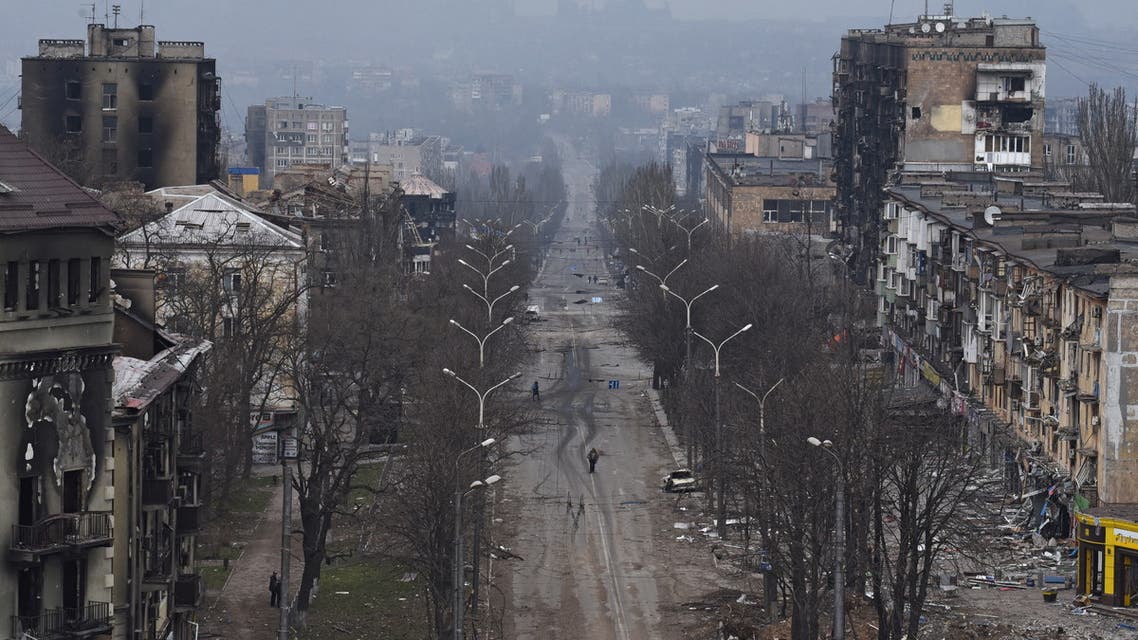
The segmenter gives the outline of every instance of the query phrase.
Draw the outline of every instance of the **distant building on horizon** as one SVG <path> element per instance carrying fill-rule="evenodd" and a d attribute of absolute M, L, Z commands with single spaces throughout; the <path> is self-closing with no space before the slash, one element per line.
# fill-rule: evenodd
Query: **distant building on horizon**
<path fill-rule="evenodd" d="M 248 160 L 250 165 L 261 168 L 261 188 L 270 188 L 276 173 L 293 165 L 319 165 L 334 169 L 348 161 L 348 134 L 349 124 L 346 107 L 328 106 L 314 102 L 311 97 L 294 96 L 270 98 L 262 105 L 253 105 L 248 108 L 245 124 Z"/>
<path fill-rule="evenodd" d="M 154 26 L 143 25 L 133 28 L 109 28 L 101 24 L 89 24 L 86 40 L 40 39 L 38 55 L 23 58 L 21 95 L 22 133 L 31 147 L 80 183 L 93 186 L 126 180 L 139 181 L 150 189 L 162 186 L 208 182 L 220 176 L 219 144 L 220 83 L 214 59 L 205 57 L 203 42 L 156 41 Z"/>

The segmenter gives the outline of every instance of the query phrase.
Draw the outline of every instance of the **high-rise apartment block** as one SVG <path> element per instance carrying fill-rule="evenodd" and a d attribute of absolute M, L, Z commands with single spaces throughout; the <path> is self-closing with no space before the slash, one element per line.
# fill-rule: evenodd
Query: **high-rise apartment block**
<path fill-rule="evenodd" d="M 878 220 L 884 189 L 900 171 L 962 171 L 1021 172 L 1042 166 L 1043 105 L 1045 84 L 1045 49 L 1040 40 L 1038 27 L 1030 20 L 954 17 L 949 2 L 942 15 L 922 15 L 916 22 L 887 25 L 884 29 L 850 30 L 842 40 L 840 53 L 834 58 L 833 93 L 836 116 L 834 147 L 838 193 L 838 215 L 847 245 L 853 251 L 854 276 L 864 280 L 877 258 Z"/>
<path fill-rule="evenodd" d="M 250 164 L 261 168 L 262 188 L 271 187 L 276 171 L 295 165 L 318 165 L 334 169 L 348 161 L 348 132 L 349 124 L 346 107 L 327 106 L 313 102 L 311 97 L 272 97 L 263 104 L 249 107 L 246 122 L 246 140 Z"/>
<path fill-rule="evenodd" d="M 86 40 L 40 39 L 38 55 L 22 58 L 22 131 L 33 148 L 83 184 L 97 184 L 108 181 L 135 180 L 144 183 L 148 189 L 162 186 L 204 183 L 219 177 L 220 107 L 220 79 L 216 76 L 215 59 L 205 57 L 202 42 L 156 41 L 154 26 L 118 29 L 91 23 Z"/>

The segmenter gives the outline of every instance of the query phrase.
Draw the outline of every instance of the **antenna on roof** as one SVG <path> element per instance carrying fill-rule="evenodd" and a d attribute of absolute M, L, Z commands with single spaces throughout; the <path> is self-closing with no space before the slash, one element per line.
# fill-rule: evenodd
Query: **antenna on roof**
<path fill-rule="evenodd" d="M 114 23 L 113 28 L 118 29 L 118 17 L 121 11 L 121 5 L 115 3 L 112 7 L 112 12 L 114 16 Z"/>
<path fill-rule="evenodd" d="M 145 24 L 144 17 L 144 7 L 145 3 L 144 0 L 140 0 L 139 13 L 139 25 Z"/>

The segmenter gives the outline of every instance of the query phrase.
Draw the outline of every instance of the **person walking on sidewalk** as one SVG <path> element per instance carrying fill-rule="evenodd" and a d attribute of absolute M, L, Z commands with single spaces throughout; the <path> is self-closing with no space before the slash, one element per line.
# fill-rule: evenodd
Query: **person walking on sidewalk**
<path fill-rule="evenodd" d="M 587 459 L 589 463 L 589 473 L 594 473 L 596 463 L 599 457 L 599 454 L 596 448 L 591 448 L 587 455 Z"/>
<path fill-rule="evenodd" d="M 270 606 L 275 608 L 280 606 L 280 580 L 276 572 L 274 571 L 269 580 L 270 602 Z"/>
<path fill-rule="evenodd" d="M 531 388 L 532 394 L 531 393 L 533 401 L 540 401 L 540 393 L 539 382 L 535 380 Z"/>

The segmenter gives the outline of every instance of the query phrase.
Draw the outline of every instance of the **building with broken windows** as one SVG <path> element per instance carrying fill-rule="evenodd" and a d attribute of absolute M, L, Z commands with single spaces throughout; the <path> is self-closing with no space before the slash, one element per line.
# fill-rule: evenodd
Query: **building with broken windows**
<path fill-rule="evenodd" d="M 997 466 L 1005 455 L 1011 480 L 1027 479 L 1026 493 L 1057 487 L 1066 497 L 1087 505 L 1138 502 L 1138 462 L 1127 452 L 1138 445 L 1138 414 L 1131 410 L 1138 395 L 1138 349 L 1131 335 L 1138 332 L 1138 225 L 1133 205 L 1105 203 L 1097 194 L 1071 193 L 1066 183 L 1047 183 L 1032 177 L 998 177 L 986 172 L 906 175 L 884 192 L 880 221 L 880 254 L 875 286 L 879 306 L 878 319 L 897 358 L 897 372 L 904 384 L 928 383 L 939 389 L 954 412 L 966 419 L 970 444 L 989 454 Z"/>
<path fill-rule="evenodd" d="M 759 157 L 747 154 L 707 153 L 705 159 L 704 181 L 706 214 L 719 228 L 736 235 L 760 233 L 789 233 L 827 235 L 833 230 L 832 206 L 836 190 L 829 178 L 831 162 L 817 158 L 789 157 Z"/>
<path fill-rule="evenodd" d="M 220 79 L 216 74 L 216 60 L 205 57 L 203 42 L 157 41 L 154 26 L 142 25 L 135 28 L 113 28 L 100 24 L 89 24 L 86 40 L 40 39 L 38 55 L 22 58 L 21 132 L 35 149 L 84 185 L 126 180 L 142 182 L 149 189 L 167 185 L 204 183 L 220 177 L 219 144 Z"/>
<path fill-rule="evenodd" d="M 114 501 L 114 434 L 110 407 L 115 353 L 109 267 L 118 217 L 0 126 L 0 297 L 0 451 L 0 477 L 0 526 L 8 553 L 0 571 L 0 619 L 10 626 L 4 637 L 59 638 L 78 633 L 110 633 L 114 616 L 113 597 L 116 586 L 112 511 L 123 506 Z"/>
<path fill-rule="evenodd" d="M 922 15 L 915 22 L 886 25 L 883 29 L 851 30 L 842 39 L 840 52 L 834 57 L 833 94 L 836 117 L 834 148 L 837 189 L 837 217 L 851 257 L 851 271 L 858 280 L 870 278 L 877 262 L 883 191 L 903 171 L 955 171 L 1022 172 L 1042 167 L 1043 102 L 1045 91 L 1045 47 L 1040 43 L 1039 28 L 1030 20 L 984 17 L 967 19 L 954 16 L 952 2 L 947 2 L 941 15 Z"/>

